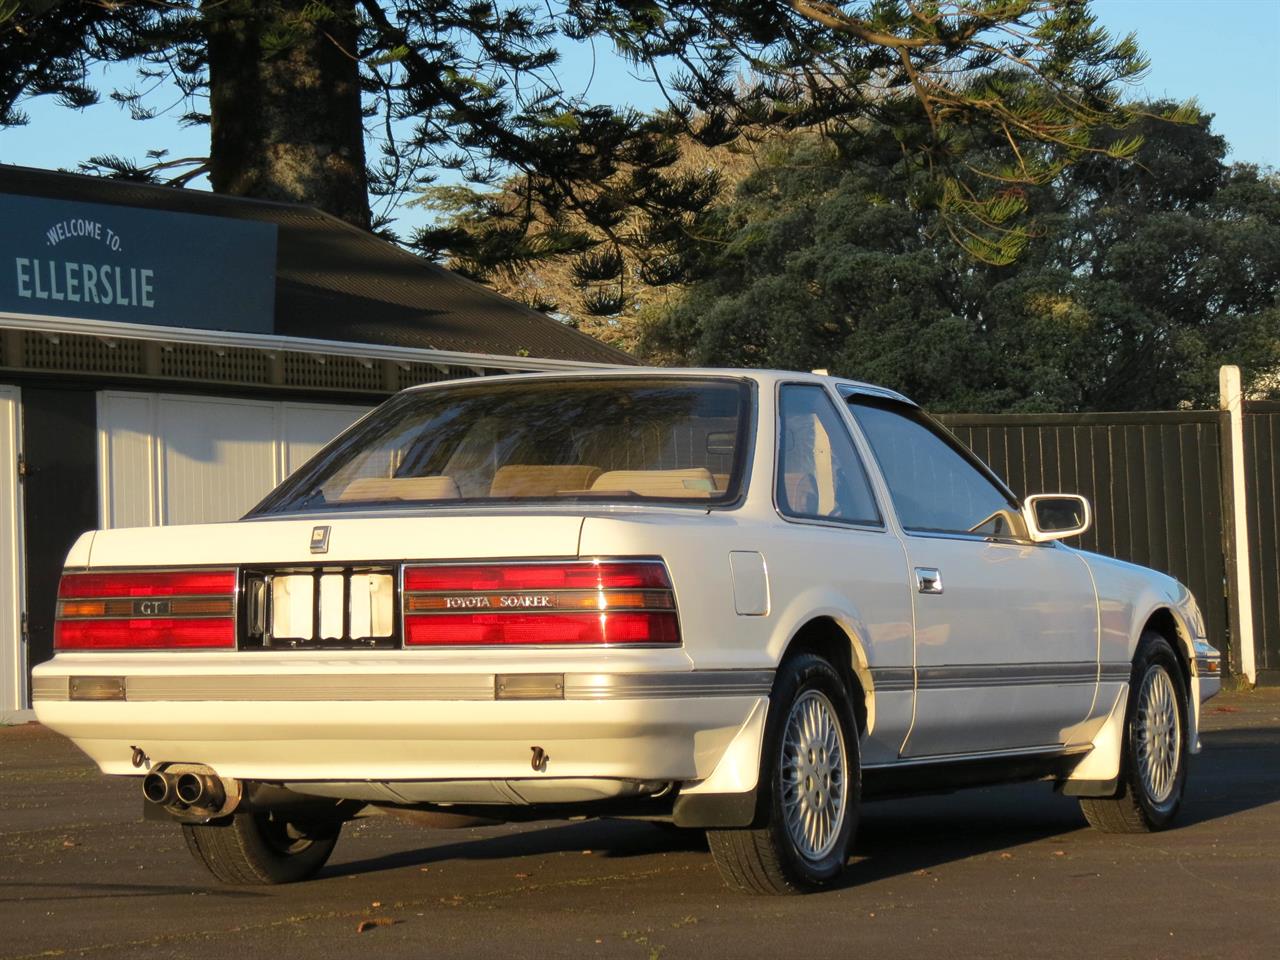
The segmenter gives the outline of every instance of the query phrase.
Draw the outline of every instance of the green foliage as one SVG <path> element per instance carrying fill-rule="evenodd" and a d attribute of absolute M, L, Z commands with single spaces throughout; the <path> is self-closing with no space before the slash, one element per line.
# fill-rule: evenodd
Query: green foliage
<path fill-rule="evenodd" d="M 1026 247 L 1012 266 L 975 262 L 949 241 L 937 208 L 918 204 L 912 179 L 897 161 L 887 132 L 839 155 L 812 136 L 793 137 L 770 165 L 745 181 L 716 216 L 721 241 L 702 265 L 703 275 L 677 304 L 653 315 L 641 341 L 650 360 L 829 370 L 894 387 L 937 409 L 972 411 L 1058 411 L 1156 408 L 1215 403 L 1218 365 L 1237 362 L 1259 390 L 1276 392 L 1280 358 L 1280 179 L 1250 166 L 1224 166 L 1225 144 L 1200 114 L 1179 125 L 1162 119 L 1171 104 L 1148 104 L 1126 136 L 1142 138 L 1133 163 L 1104 153 L 1089 154 L 1052 183 L 1025 190 L 1019 200 L 1029 214 Z M 982 157 L 988 145 L 978 136 L 966 143 L 966 152 Z M 1108 144 L 1118 132 L 1100 128 L 1095 141 Z"/>

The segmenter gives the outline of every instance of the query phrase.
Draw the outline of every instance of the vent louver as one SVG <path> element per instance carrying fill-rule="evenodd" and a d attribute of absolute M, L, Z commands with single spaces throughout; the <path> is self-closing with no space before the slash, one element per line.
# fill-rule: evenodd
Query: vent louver
<path fill-rule="evenodd" d="M 268 384 L 271 378 L 270 358 L 262 352 L 235 348 L 221 349 L 185 344 L 174 344 L 163 349 L 160 356 L 160 375 L 179 379 L 252 384 Z"/>
<path fill-rule="evenodd" d="M 144 374 L 144 361 L 142 343 L 135 340 L 118 340 L 71 334 L 54 337 L 39 333 L 25 333 L 23 340 L 24 365 L 30 369 L 75 371 L 117 374 Z"/>

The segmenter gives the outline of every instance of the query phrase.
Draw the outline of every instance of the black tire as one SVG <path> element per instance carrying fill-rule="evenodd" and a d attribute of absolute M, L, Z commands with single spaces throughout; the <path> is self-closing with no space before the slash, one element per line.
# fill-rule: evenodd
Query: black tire
<path fill-rule="evenodd" d="M 803 893 L 828 885 L 843 872 L 858 820 L 861 792 L 858 731 L 846 688 L 836 670 L 825 659 L 803 653 L 783 663 L 776 676 L 762 750 L 756 820 L 750 828 L 707 830 L 708 842 L 714 860 L 728 886 L 742 892 L 767 895 Z M 840 770 L 801 779 L 799 743 L 786 735 L 795 711 L 828 709 L 839 727 L 833 727 L 831 742 L 839 743 L 841 760 L 831 760 Z M 810 787 L 810 793 L 823 807 L 837 796 L 842 799 L 834 827 L 827 830 L 823 848 L 805 850 L 787 816 L 787 809 L 804 809 L 809 798 L 793 797 L 802 791 L 801 783 Z M 817 758 L 825 766 L 826 752 L 809 750 L 806 755 L 811 763 Z M 789 782 L 794 801 L 787 805 L 788 769 L 795 770 L 796 777 Z"/>
<path fill-rule="evenodd" d="M 181 825 L 187 846 L 195 859 L 202 864 L 221 882 L 234 885 L 267 885 L 297 882 L 311 878 L 322 868 L 335 847 L 341 827 L 341 820 L 299 823 L 290 822 L 285 815 L 269 812 L 237 813 L 227 825 Z"/>
<path fill-rule="evenodd" d="M 1080 805 L 1088 824 L 1102 832 L 1130 834 L 1152 832 L 1169 828 L 1178 813 L 1184 792 L 1190 751 L 1188 739 L 1188 687 L 1181 665 L 1167 639 L 1152 630 L 1143 634 L 1133 664 L 1126 712 L 1118 793 L 1109 798 L 1081 798 Z M 1170 745 L 1166 737 L 1151 733 L 1151 723 L 1168 730 L 1168 724 L 1159 724 L 1160 706 L 1172 698 L 1175 745 Z M 1171 771 L 1161 776 L 1143 776 L 1146 757 L 1153 751 L 1175 765 Z M 1148 695 L 1156 697 L 1157 710 L 1149 711 Z M 1148 712 L 1155 719 L 1148 721 Z"/>

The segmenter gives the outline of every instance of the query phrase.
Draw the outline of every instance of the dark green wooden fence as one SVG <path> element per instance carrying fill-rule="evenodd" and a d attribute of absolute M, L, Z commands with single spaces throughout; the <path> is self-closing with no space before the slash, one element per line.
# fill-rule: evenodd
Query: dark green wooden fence
<path fill-rule="evenodd" d="M 944 415 L 939 418 L 1021 495 L 1043 492 L 1079 493 L 1089 498 L 1096 514 L 1092 530 L 1071 544 L 1167 572 L 1189 586 L 1202 606 L 1210 637 L 1226 651 L 1228 642 L 1228 608 L 1225 583 L 1222 437 L 1226 437 L 1225 414 L 1214 411 L 1041 415 Z M 1280 518 L 1273 495 L 1258 524 L 1270 530 L 1271 615 L 1275 615 L 1280 582 L 1274 546 L 1280 539 Z M 1280 491 L 1280 457 L 1259 471 L 1259 483 Z M 1280 404 L 1275 404 L 1267 422 L 1256 424 L 1274 439 L 1280 431 Z"/>
<path fill-rule="evenodd" d="M 1280 402 L 1246 401 L 1243 407 L 1246 507 L 1248 524 L 1256 659 L 1260 678 L 1280 681 L 1280 502 Z"/>

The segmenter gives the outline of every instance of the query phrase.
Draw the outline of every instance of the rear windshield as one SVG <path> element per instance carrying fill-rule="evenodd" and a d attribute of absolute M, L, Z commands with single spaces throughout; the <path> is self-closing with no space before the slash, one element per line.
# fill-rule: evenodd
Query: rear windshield
<path fill-rule="evenodd" d="M 750 403 L 748 384 L 734 380 L 654 378 L 504 381 L 437 388 L 397 395 L 340 436 L 267 497 L 250 515 L 341 509 L 364 504 L 441 503 L 476 501 L 673 501 L 710 504 L 737 499 L 745 452 Z"/>

